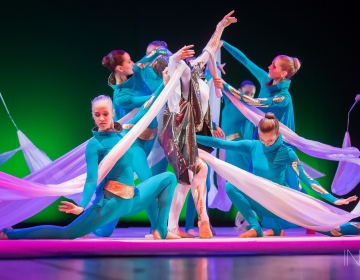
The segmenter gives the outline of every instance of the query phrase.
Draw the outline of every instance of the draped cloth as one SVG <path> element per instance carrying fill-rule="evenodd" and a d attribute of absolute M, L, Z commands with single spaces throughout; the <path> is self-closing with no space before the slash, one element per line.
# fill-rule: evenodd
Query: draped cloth
<path fill-rule="evenodd" d="M 0 222 L 0 227 L 10 226 L 24 220 L 29 217 L 38 212 L 61 196 L 67 196 L 82 193 L 84 184 L 86 178 L 86 174 L 82 174 L 86 168 L 86 164 L 84 158 L 84 151 L 87 141 L 66 155 L 60 158 L 53 163 L 23 179 L 20 179 L 10 175 L 0 172 L 0 213 L 1 217 Z M 150 123 L 159 113 L 170 95 L 174 91 L 175 83 L 180 77 L 185 67 L 185 63 L 181 62 L 171 79 L 160 95 L 155 101 L 143 118 L 132 128 L 99 164 L 98 185 L 111 169 L 117 161 L 129 148 L 136 139 Z M 18 208 L 11 207 L 7 207 L 12 201 L 21 200 Z"/>
<path fill-rule="evenodd" d="M 356 217 L 360 216 L 360 203 L 357 204 L 354 210 L 350 213 L 337 208 L 298 191 L 277 184 L 231 165 L 216 158 L 204 151 L 199 150 L 199 156 L 203 159 L 219 174 L 229 182 L 250 197 L 255 200 L 271 212 L 283 219 L 299 226 L 318 231 L 329 231 L 347 222 Z"/>
<path fill-rule="evenodd" d="M 344 195 L 348 193 L 355 188 L 360 181 L 360 166 L 353 163 L 347 162 L 340 162 L 333 180 L 331 187 L 332 192 L 338 195 Z M 345 135 L 342 146 L 344 148 L 351 147 L 351 143 L 350 136 L 349 132 L 346 132 Z"/>
<path fill-rule="evenodd" d="M 315 141 L 304 138 L 298 135 L 286 126 L 280 122 L 280 132 L 283 134 L 284 142 L 294 146 L 303 152 L 311 156 L 323 159 L 337 161 L 344 161 L 356 164 L 360 166 L 360 153 L 358 149 L 354 147 L 350 147 L 342 148 L 335 147 Z M 255 125 L 258 126 L 259 122 L 265 115 L 265 113 L 254 107 L 248 106 L 243 103 L 239 100 L 230 94 L 225 91 L 224 92 L 229 98 L 232 102 L 240 111 L 243 115 Z"/>
<path fill-rule="evenodd" d="M 0 165 L 4 164 L 6 162 L 16 154 L 14 153 L 16 153 L 21 150 L 20 146 L 19 148 L 13 150 L 0 154 Z"/>

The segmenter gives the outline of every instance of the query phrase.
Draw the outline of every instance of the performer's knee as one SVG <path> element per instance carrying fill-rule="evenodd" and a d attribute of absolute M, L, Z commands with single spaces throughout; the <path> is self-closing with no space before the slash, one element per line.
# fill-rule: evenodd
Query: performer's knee
<path fill-rule="evenodd" d="M 195 169 L 195 175 L 198 177 L 207 178 L 208 168 L 208 167 L 205 161 L 200 158 L 198 158 L 196 162 Z"/>

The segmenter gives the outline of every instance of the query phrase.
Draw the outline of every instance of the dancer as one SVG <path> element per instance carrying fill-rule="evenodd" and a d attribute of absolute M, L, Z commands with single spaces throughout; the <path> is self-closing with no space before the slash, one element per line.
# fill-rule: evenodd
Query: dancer
<path fill-rule="evenodd" d="M 108 81 L 109 86 L 113 88 L 114 92 L 113 96 L 115 113 L 114 120 L 116 121 L 136 108 L 140 107 L 149 100 L 149 96 L 162 84 L 162 79 L 158 78 L 155 83 L 150 83 L 153 89 L 150 89 L 144 80 L 147 77 L 151 76 L 151 72 L 144 70 L 146 65 L 150 63 L 160 55 L 164 55 L 168 52 L 164 49 L 156 49 L 135 64 L 128 53 L 122 50 L 114 50 L 102 59 L 102 65 L 108 68 L 111 72 Z M 149 169 L 147 158 L 152 148 L 157 135 L 158 127 L 157 119 L 155 117 L 147 129 L 142 133 L 132 146 L 133 160 L 133 168 L 140 180 L 142 182 L 148 179 L 152 176 L 165 172 L 167 167 L 167 161 L 163 160 L 153 167 L 153 172 Z M 158 210 L 156 206 L 156 201 L 153 201 L 146 210 L 148 216 L 150 221 L 150 233 L 154 230 L 156 222 L 156 214 Z M 114 220 L 108 225 L 93 232 L 98 236 L 110 236 L 118 223 L 118 220 Z M 183 48 L 181 52 L 183 59 L 191 57 L 193 53 Z M 148 80 L 151 81 L 150 77 Z"/>
<path fill-rule="evenodd" d="M 222 120 L 221 125 L 225 133 L 225 139 L 231 141 L 247 140 L 251 140 L 253 136 L 254 125 L 240 112 L 226 95 L 223 95 L 224 107 L 222 111 Z M 244 156 L 239 153 L 229 150 L 225 150 L 225 161 L 246 171 L 251 167 L 250 158 Z M 239 91 L 248 96 L 254 98 L 256 90 L 254 83 L 248 80 L 244 80 L 239 87 Z M 235 223 L 237 226 L 238 230 L 244 230 L 248 225 L 243 218 L 239 212 L 238 212 L 235 219 Z"/>
<path fill-rule="evenodd" d="M 148 207 L 151 201 L 157 201 L 159 210 L 153 235 L 155 239 L 176 239 L 181 238 L 167 231 L 167 221 L 176 181 L 175 176 L 168 172 L 155 176 L 135 187 L 133 177 L 132 160 L 133 154 L 131 148 L 119 159 L 100 185 L 96 188 L 98 173 L 98 164 L 109 152 L 122 137 L 122 128 L 120 124 L 113 121 L 114 112 L 110 98 L 106 96 L 99 96 L 92 101 L 92 115 L 97 126 L 93 130 L 94 137 L 89 142 L 86 149 L 87 177 L 82 199 L 79 206 L 64 201 L 59 207 L 60 211 L 80 216 L 69 225 L 64 227 L 52 226 L 40 226 L 31 228 L 14 230 L 4 229 L 0 233 L 0 239 L 72 239 L 82 236 L 99 228 L 120 217 L 133 215 Z M 125 129 L 130 123 L 130 127 L 140 119 L 147 111 L 152 103 L 148 102 L 130 122 L 124 125 Z M 96 197 L 91 207 L 84 211 L 95 191 Z M 150 100 L 155 100 L 164 87 L 159 87 Z M 164 82 L 167 83 L 169 76 L 164 72 Z"/>
<path fill-rule="evenodd" d="M 293 109 L 292 99 L 289 90 L 291 79 L 301 67 L 301 63 L 297 58 L 284 55 L 280 55 L 276 56 L 269 67 L 268 73 L 256 65 L 251 61 L 238 49 L 224 41 L 221 42 L 223 47 L 249 70 L 256 78 L 260 84 L 260 89 L 258 97 L 254 103 L 249 100 L 254 100 L 251 98 L 243 98 L 242 101 L 245 101 L 248 105 L 257 106 L 264 112 L 273 112 L 278 120 L 295 132 L 294 110 Z M 291 188 L 299 190 L 299 183 L 294 176 L 290 176 L 291 172 L 289 168 L 286 175 L 287 181 Z M 220 79 L 214 79 L 214 85 L 222 87 Z M 228 89 L 233 89 L 232 87 L 228 87 Z M 267 104 L 260 103 L 263 102 L 267 102 Z M 267 98 L 268 99 L 260 100 L 263 98 Z M 273 102 L 269 102 L 269 100 L 273 100 Z"/>
<path fill-rule="evenodd" d="M 168 54 L 166 55 L 161 55 L 157 58 L 150 64 L 148 64 L 146 68 L 152 69 L 153 71 L 149 70 L 146 75 L 148 83 L 150 83 L 156 86 L 156 84 L 159 79 L 159 74 L 164 68 L 168 66 L 169 62 L 169 56 L 171 53 L 168 49 L 166 42 L 158 40 L 150 42 L 147 48 L 146 53 L 147 55 L 157 49 L 166 49 Z M 198 232 L 194 228 L 194 221 L 196 213 L 197 213 L 192 195 L 189 195 L 188 198 L 186 210 L 186 223 L 185 228 L 186 234 L 179 229 L 177 230 L 179 234 L 183 237 L 193 238 L 199 236 Z M 218 137 L 223 138 L 224 134 L 221 128 L 217 126 L 215 122 L 212 122 L 213 133 L 214 137 Z M 206 182 L 207 196 L 211 186 L 210 183 L 210 174 L 208 171 Z M 207 71 L 208 75 L 204 77 L 207 82 L 211 77 L 210 73 L 211 72 Z M 214 229 L 210 226 L 212 233 L 215 234 Z M 208 203 L 206 203 L 206 208 L 206 212 L 208 209 Z M 152 74 L 157 72 L 157 75 Z M 206 202 L 209 200 L 206 197 Z"/>
<path fill-rule="evenodd" d="M 342 205 L 357 200 L 357 196 L 353 196 L 346 199 L 340 199 L 336 198 L 325 190 L 319 183 L 308 175 L 301 165 L 294 151 L 283 143 L 282 136 L 279 130 L 279 122 L 275 117 L 273 113 L 266 113 L 266 116 L 259 122 L 259 136 L 260 140 L 251 140 L 229 141 L 211 138 L 212 137 L 197 136 L 197 142 L 208 146 L 232 150 L 251 158 L 253 163 L 253 174 L 264 178 L 281 185 L 287 186 L 285 174 L 287 168 L 291 168 L 292 172 L 297 176 L 310 188 L 323 198 L 336 205 Z M 275 236 L 283 235 L 283 229 L 293 227 L 293 224 L 281 219 L 277 216 L 265 208 L 255 200 L 251 198 L 230 183 L 226 183 L 226 191 L 232 202 L 250 225 L 252 229 L 238 236 L 243 238 L 250 237 Z M 332 231 L 323 233 L 331 236 L 335 236 L 360 233 L 359 225 L 350 223 L 342 226 Z M 255 216 L 253 210 L 257 213 L 263 226 L 270 230 L 263 232 Z"/>
<path fill-rule="evenodd" d="M 201 55 L 195 59 L 188 62 L 189 66 L 183 73 L 181 80 L 181 92 L 177 92 L 173 97 L 181 97 L 181 101 L 177 100 L 169 102 L 164 114 L 164 125 L 162 130 L 159 135 L 159 140 L 165 152 L 167 159 L 174 169 L 176 175 L 179 182 L 175 192 L 169 218 L 169 230 L 183 237 L 194 237 L 181 232 L 178 226 L 179 216 L 188 192 L 190 188 L 194 199 L 195 205 L 198 215 L 199 234 L 200 238 L 212 238 L 208 215 L 206 211 L 206 188 L 205 183 L 207 175 L 207 166 L 205 162 L 198 157 L 198 146 L 195 138 L 195 134 L 199 133 L 203 135 L 212 135 L 212 126 L 211 115 L 209 105 L 209 88 L 202 79 L 204 66 L 218 48 L 219 40 L 225 27 L 232 23 L 236 22 L 236 18 L 231 17 L 233 10 L 218 24 L 215 32 Z M 180 54 L 176 53 L 170 57 L 169 68 L 169 75 L 175 69 L 180 60 Z"/>
<path fill-rule="evenodd" d="M 233 104 L 225 94 L 223 97 L 224 103 L 224 107 L 222 113 L 222 120 L 221 125 L 225 133 L 225 139 L 231 141 L 247 140 L 251 140 L 253 132 L 254 126 Z M 244 170 L 248 170 L 249 166 L 250 159 L 245 157 L 238 153 L 232 151 L 226 150 L 226 162 L 236 166 Z M 252 81 L 244 80 L 240 86 L 239 91 L 248 96 L 254 99 L 256 88 Z"/>

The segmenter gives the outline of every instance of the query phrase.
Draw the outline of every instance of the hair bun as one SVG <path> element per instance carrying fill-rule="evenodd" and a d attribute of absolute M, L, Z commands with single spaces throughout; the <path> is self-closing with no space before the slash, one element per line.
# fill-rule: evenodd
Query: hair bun
<path fill-rule="evenodd" d="M 270 112 L 269 112 L 265 114 L 265 118 L 268 119 L 275 119 L 275 117 L 274 113 Z"/>
<path fill-rule="evenodd" d="M 301 64 L 298 58 L 294 57 L 291 59 L 293 59 L 294 67 L 297 72 L 300 68 L 301 66 Z"/>
<path fill-rule="evenodd" d="M 105 67 L 109 67 L 110 65 L 110 58 L 108 56 L 104 56 L 102 60 L 102 65 Z"/>

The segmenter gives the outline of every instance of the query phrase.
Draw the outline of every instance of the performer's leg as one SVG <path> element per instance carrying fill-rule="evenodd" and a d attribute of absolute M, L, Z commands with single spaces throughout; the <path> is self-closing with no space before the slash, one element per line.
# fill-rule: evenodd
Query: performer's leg
<path fill-rule="evenodd" d="M 120 218 L 118 218 L 103 227 L 100 228 L 92 232 L 97 236 L 102 237 L 110 237 L 115 229 L 117 224 L 118 224 Z"/>
<path fill-rule="evenodd" d="M 246 221 L 250 224 L 251 228 L 249 231 L 239 236 L 242 237 L 262 237 L 262 230 L 257 220 L 250 203 L 249 201 L 243 193 L 238 189 L 231 184 L 232 183 L 227 182 L 226 185 L 226 192 L 234 205 L 243 216 Z"/>
<path fill-rule="evenodd" d="M 186 213 L 185 226 L 185 231 L 187 232 L 192 229 L 194 229 L 194 221 L 196 213 L 196 210 L 193 197 L 191 196 L 193 195 L 189 195 L 187 201 Z"/>
<path fill-rule="evenodd" d="M 192 195 L 189 195 L 188 198 L 186 212 L 186 216 L 185 231 L 187 232 L 192 229 L 194 229 L 194 221 L 196 213 L 197 213 Z M 206 197 L 206 211 L 208 211 L 208 194 L 210 190 L 211 185 L 210 182 L 210 172 L 207 172 L 206 185 L 207 190 Z M 209 165 L 207 165 L 208 167 L 208 171 L 209 169 Z"/>
<path fill-rule="evenodd" d="M 162 239 L 166 238 L 168 234 L 167 223 L 169 215 L 170 208 L 173 197 L 176 184 L 176 178 L 174 174 L 170 172 L 166 172 L 161 174 L 154 176 L 142 183 L 137 186 L 139 192 L 134 198 L 134 202 L 132 207 L 128 213 L 124 216 L 130 216 L 137 213 L 141 211 L 147 207 L 151 201 L 157 201 L 159 211 L 158 213 L 157 222 L 155 226 L 155 230 L 159 233 Z"/>
<path fill-rule="evenodd" d="M 359 235 L 360 233 L 360 223 L 353 222 L 349 222 L 342 225 L 337 228 L 330 231 L 325 232 L 317 231 L 320 233 L 327 235 L 331 237 L 339 237 L 345 235 Z"/>
<path fill-rule="evenodd" d="M 165 156 L 162 160 L 161 160 L 156 164 L 152 167 L 152 173 L 154 176 L 160 174 L 164 172 L 166 172 L 168 164 L 168 162 Z"/>
<path fill-rule="evenodd" d="M 181 231 L 178 224 L 181 211 L 183 207 L 188 193 L 190 188 L 190 185 L 186 185 L 178 184 L 177 185 L 175 189 L 170 211 L 169 216 L 169 218 L 168 227 L 171 232 L 180 236 L 183 238 L 194 238 L 195 236 L 186 233 Z"/>
<path fill-rule="evenodd" d="M 15 229 L 11 230 L 5 229 L 3 231 L 9 239 L 73 239 L 82 236 L 102 227 L 120 217 L 122 213 L 126 213 L 132 203 L 132 200 L 116 199 L 112 199 L 112 196 L 107 197 L 104 192 L 104 201 L 102 206 L 100 207 L 93 206 L 88 209 L 67 226 L 63 227 L 47 225 L 23 229 Z"/>
<path fill-rule="evenodd" d="M 147 156 L 144 149 L 144 146 L 146 142 L 145 140 L 137 139 L 136 141 L 136 145 L 132 145 L 133 161 L 133 169 L 137 175 L 141 182 L 143 182 L 148 179 L 152 176 L 152 173 L 148 165 L 147 160 Z M 148 205 L 150 206 L 146 209 L 146 212 L 150 221 L 151 226 L 150 228 L 150 232 L 152 232 L 155 228 L 156 223 L 156 219 L 158 211 L 157 207 L 157 203 L 154 199 L 154 201 Z"/>
<path fill-rule="evenodd" d="M 195 163 L 195 170 L 192 182 L 191 183 L 191 190 L 194 200 L 195 205 L 198 215 L 199 234 L 200 238 L 210 238 L 213 236 L 211 232 L 208 214 L 207 215 L 206 206 L 207 190 L 206 186 L 207 170 L 208 172 L 207 164 L 200 158 L 198 158 Z"/>

